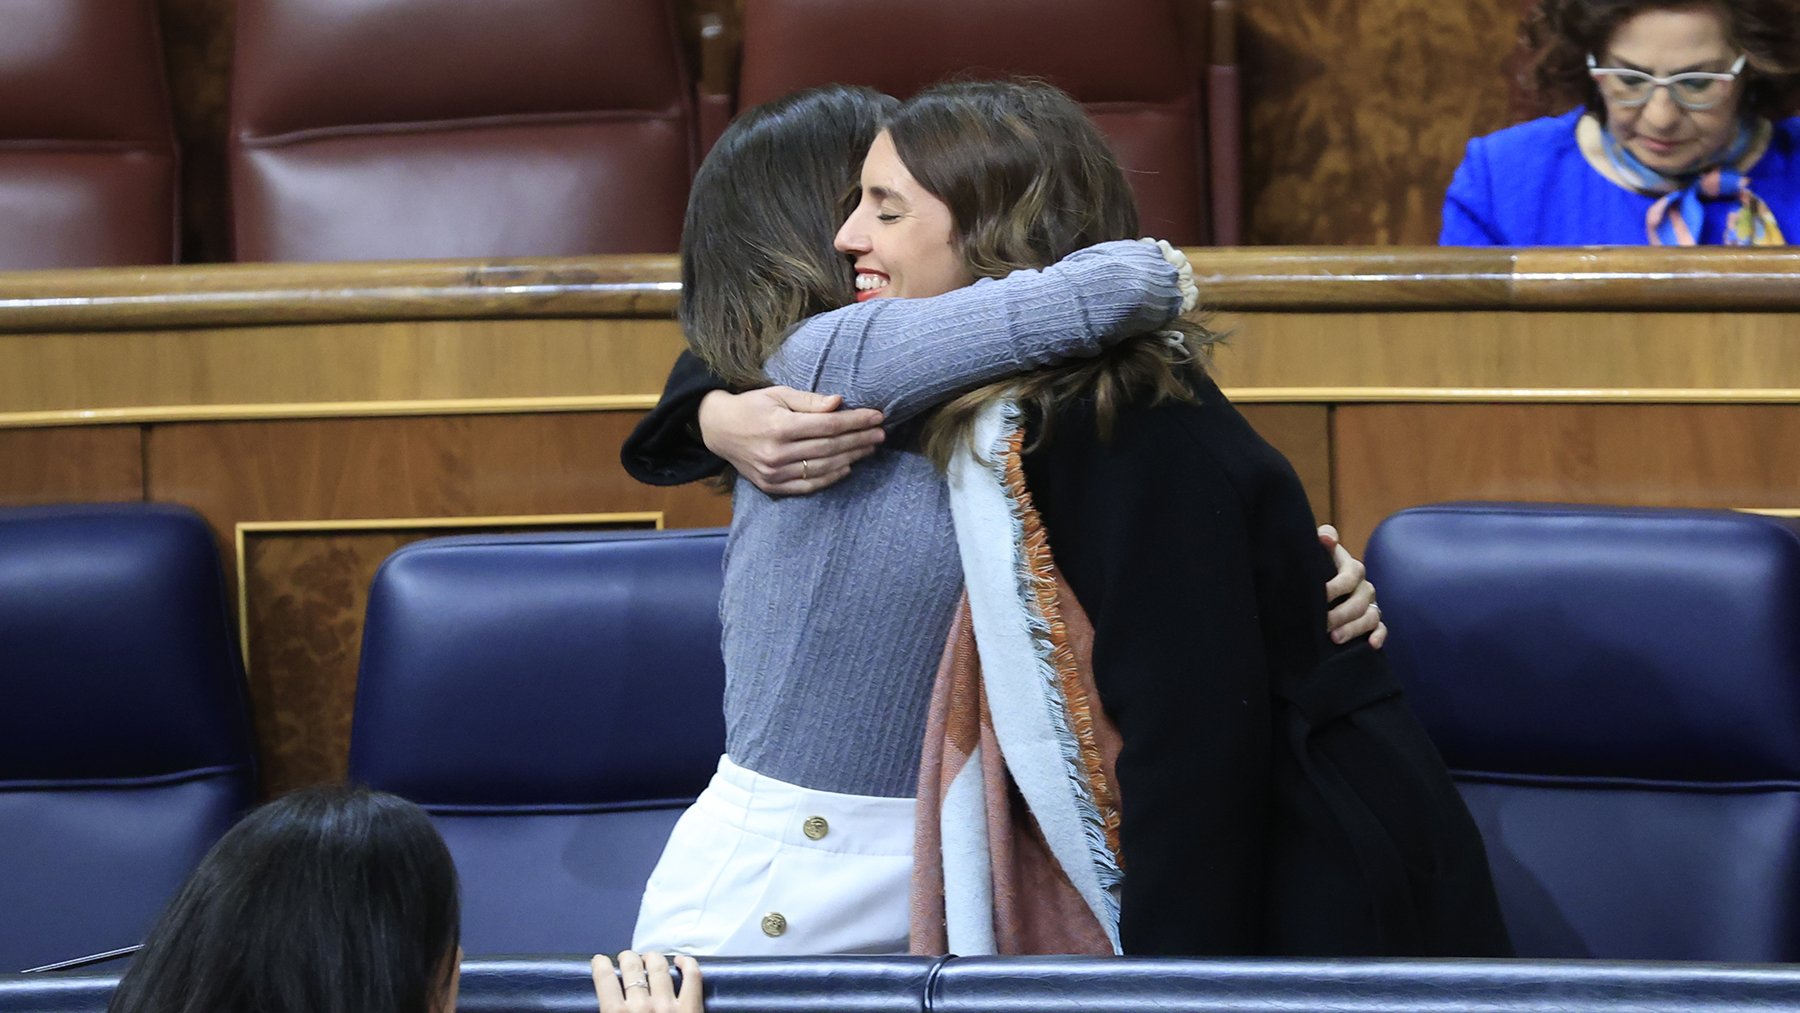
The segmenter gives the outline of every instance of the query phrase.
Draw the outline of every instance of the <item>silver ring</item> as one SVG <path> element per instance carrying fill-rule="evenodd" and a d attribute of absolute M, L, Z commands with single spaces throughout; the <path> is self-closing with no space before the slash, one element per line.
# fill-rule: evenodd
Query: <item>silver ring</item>
<path fill-rule="evenodd" d="M 809 461 L 803 458 L 802 463 L 802 475 L 803 481 L 809 480 Z"/>
<path fill-rule="evenodd" d="M 633 988 L 643 988 L 648 991 L 650 987 L 647 974 L 640 979 L 629 983 L 624 986 L 624 990 L 628 991 Z"/>
<path fill-rule="evenodd" d="M 1381 611 L 1379 604 L 1373 601 L 1369 604 L 1368 611 L 1372 613 L 1379 614 Z"/>

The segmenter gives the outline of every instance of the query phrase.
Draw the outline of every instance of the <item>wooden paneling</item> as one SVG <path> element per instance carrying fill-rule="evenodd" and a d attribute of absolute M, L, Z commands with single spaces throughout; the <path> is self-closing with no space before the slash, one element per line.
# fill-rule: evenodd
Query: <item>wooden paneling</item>
<path fill-rule="evenodd" d="M 516 261 L 405 261 L 311 264 L 265 264 L 0 272 L 0 332 L 48 333 L 436 320 L 505 320 L 575 318 L 672 319 L 680 292 L 678 261 L 669 255 L 598 255 Z M 1187 251 L 1208 310 L 1267 311 L 1574 309 L 1595 311 L 1786 310 L 1800 309 L 1800 251 L 1785 247 L 1459 249 L 1356 247 L 1293 247 L 1289 248 L 1196 248 Z"/>
<path fill-rule="evenodd" d="M 116 418 L 157 419 L 159 410 L 181 417 L 188 408 L 198 418 L 219 413 L 254 418 L 266 412 L 287 415 L 401 412 L 452 407 L 431 402 L 540 398 L 603 401 L 624 396 L 652 403 L 682 342 L 673 322 L 665 319 L 599 320 L 487 320 L 35 335 L 0 335 L 0 422 L 13 413 L 26 425 L 39 415 L 59 420 L 73 413 L 109 412 Z"/>
<path fill-rule="evenodd" d="M 252 264 L 0 272 L 0 332 L 109 331 L 245 325 L 567 317 L 665 318 L 673 315 L 680 289 L 677 260 L 667 255 L 599 255 L 522 261 L 398 261 L 303 264 Z"/>
<path fill-rule="evenodd" d="M 145 446 L 150 499 L 188 504 L 201 512 L 218 535 L 223 557 L 233 559 L 237 526 L 243 522 L 284 521 L 322 522 L 379 519 L 421 520 L 660 511 L 668 528 L 728 524 L 729 500 L 699 486 L 669 489 L 642 486 L 623 474 L 617 451 L 639 412 L 170 424 L 150 428 Z M 266 780 L 274 790 L 338 776 L 342 769 L 368 578 L 385 555 L 406 541 L 455 530 L 412 531 L 398 530 L 263 532 L 247 535 L 245 560 L 252 698 L 267 759 Z"/>
<path fill-rule="evenodd" d="M 640 485 L 625 474 L 618 460 L 619 445 L 642 414 L 631 412 L 175 424 L 151 427 L 146 446 L 149 498 L 193 505 L 227 538 L 239 521 L 496 516 L 661 510 L 669 528 L 726 524 L 730 506 L 725 496 L 692 487 L 669 489 Z"/>
<path fill-rule="evenodd" d="M 509 264 L 448 263 L 170 268 L 157 271 L 34 272 L 0 276 L 0 427 L 129 421 L 640 408 L 652 404 L 681 340 L 669 313 L 678 287 L 670 258 L 570 258 Z M 1800 388 L 1800 253 L 1789 251 L 1314 251 L 1196 251 L 1196 264 L 1218 324 L 1235 332 L 1218 358 L 1220 382 L 1240 398 L 1278 402 L 1486 398 L 1795 399 Z"/>
<path fill-rule="evenodd" d="M 144 498 L 141 432 L 135 425 L 21 430 L 0 429 L 0 505 L 23 505 L 65 502 L 136 501 Z"/>
<path fill-rule="evenodd" d="M 1340 527 L 1348 544 L 1359 551 L 1378 521 L 1405 507 L 1457 498 L 1723 508 L 1800 508 L 1800 405 L 1340 405 L 1333 415 L 1333 469 Z"/>
<path fill-rule="evenodd" d="M 1249 242 L 1267 244 L 1430 244 L 1436 241 L 1444 192 L 1468 139 L 1509 123 L 1507 69 L 1517 33 L 1522 0 L 1248 0 L 1240 4 L 1245 103 L 1245 202 Z"/>
<path fill-rule="evenodd" d="M 1792 400 L 1800 388 L 1800 315 L 1789 313 L 1428 312 L 1252 313 L 1219 315 L 1235 331 L 1228 345 L 1216 354 L 1219 383 L 1239 395 L 1286 400 L 1354 401 L 1361 397 L 1450 401 L 1494 391 L 1569 398 L 1634 397 L 1670 400 L 1705 397 L 1710 392 L 1749 399 L 1761 391 Z"/>
<path fill-rule="evenodd" d="M 1321 405 L 1245 404 L 1239 409 L 1260 435 L 1288 458 L 1302 482 L 1313 511 L 1321 524 L 1330 521 L 1332 516 L 1331 467 L 1329 415 L 1330 409 Z"/>

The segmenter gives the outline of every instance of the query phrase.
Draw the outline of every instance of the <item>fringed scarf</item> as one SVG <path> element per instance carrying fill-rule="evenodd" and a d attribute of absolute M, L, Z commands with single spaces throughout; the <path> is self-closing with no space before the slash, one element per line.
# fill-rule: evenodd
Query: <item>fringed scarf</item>
<path fill-rule="evenodd" d="M 912 904 L 914 953 L 1119 953 L 1119 809 L 1114 770 L 1119 738 L 1103 715 L 1092 677 L 1090 624 L 1055 568 L 1045 533 L 1026 487 L 1022 463 L 1023 425 L 1017 405 L 1008 399 L 985 408 L 973 427 L 972 447 L 959 450 L 950 467 L 951 504 L 967 587 L 934 687 L 921 769 Z"/>
<path fill-rule="evenodd" d="M 1621 145 L 1591 113 L 1577 121 L 1577 139 L 1584 156 L 1601 175 L 1623 188 L 1648 195 L 1659 195 L 1646 214 L 1646 232 L 1649 245 L 1697 246 L 1706 201 L 1736 199 L 1739 205 L 1728 217 L 1723 241 L 1724 245 L 1754 246 L 1785 245 L 1785 238 L 1770 208 L 1752 191 L 1749 173 L 1768 148 L 1773 128 L 1763 117 L 1742 122 L 1731 143 L 1716 162 L 1696 172 L 1680 176 L 1665 175 L 1644 164 Z"/>

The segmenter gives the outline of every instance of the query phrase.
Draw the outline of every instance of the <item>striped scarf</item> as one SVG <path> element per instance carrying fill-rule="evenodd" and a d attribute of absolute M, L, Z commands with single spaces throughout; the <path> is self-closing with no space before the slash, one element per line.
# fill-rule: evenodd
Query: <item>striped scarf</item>
<path fill-rule="evenodd" d="M 1704 201 L 1736 198 L 1739 205 L 1728 217 L 1723 244 L 1735 246 L 1762 246 L 1785 245 L 1783 234 L 1770 208 L 1751 190 L 1748 172 L 1764 151 L 1770 126 L 1766 120 L 1742 121 L 1733 140 L 1715 164 L 1693 173 L 1677 176 L 1666 175 L 1645 165 L 1603 128 L 1599 137 L 1615 179 L 1644 194 L 1660 195 L 1646 213 L 1647 242 L 1651 245 L 1696 246 L 1704 217 Z"/>
<path fill-rule="evenodd" d="M 935 684 L 921 767 L 912 900 L 913 950 L 917 953 L 1119 953 L 1119 805 L 1114 770 L 1119 738 L 1100 708 L 1091 668 L 1092 628 L 1058 572 L 1023 477 L 1023 423 L 1016 402 L 1003 400 L 983 408 L 974 425 L 972 443 L 955 454 L 948 473 L 952 512 L 966 580 L 966 595 Z"/>

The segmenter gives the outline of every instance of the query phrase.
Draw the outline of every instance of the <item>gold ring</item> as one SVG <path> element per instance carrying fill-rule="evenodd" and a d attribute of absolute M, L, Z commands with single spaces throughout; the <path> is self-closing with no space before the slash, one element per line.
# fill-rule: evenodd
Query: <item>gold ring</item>
<path fill-rule="evenodd" d="M 809 480 L 809 461 L 804 459 L 802 461 L 802 475 L 803 481 Z"/>

